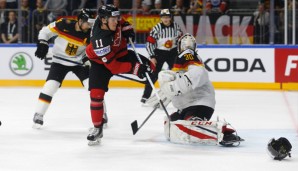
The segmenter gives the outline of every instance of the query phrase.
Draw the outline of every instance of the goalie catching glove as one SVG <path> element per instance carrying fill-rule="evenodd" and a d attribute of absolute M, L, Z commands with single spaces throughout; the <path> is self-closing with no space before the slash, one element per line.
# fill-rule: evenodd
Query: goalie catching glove
<path fill-rule="evenodd" d="M 150 98 L 146 100 L 146 105 L 150 106 L 151 107 L 156 107 L 156 106 L 160 108 L 161 108 L 161 105 L 158 104 L 160 103 L 157 97 L 156 98 L 156 94 L 154 94 L 154 95 L 150 97 Z M 170 100 L 161 90 L 158 90 L 157 92 L 163 103 L 165 107 L 171 102 L 171 98 Z M 157 106 L 158 105 L 160 106 Z"/>
<path fill-rule="evenodd" d="M 42 60 L 45 58 L 48 52 L 49 46 L 47 41 L 45 40 L 38 40 L 37 47 L 37 49 L 35 53 L 35 56 L 41 59 Z"/>
<path fill-rule="evenodd" d="M 179 96 L 180 94 L 184 94 L 188 92 L 192 89 L 192 82 L 191 82 L 187 73 L 182 73 L 178 72 L 176 73 L 172 71 L 162 71 L 159 73 L 158 80 L 161 90 L 169 99 L 171 99 L 175 96 Z"/>

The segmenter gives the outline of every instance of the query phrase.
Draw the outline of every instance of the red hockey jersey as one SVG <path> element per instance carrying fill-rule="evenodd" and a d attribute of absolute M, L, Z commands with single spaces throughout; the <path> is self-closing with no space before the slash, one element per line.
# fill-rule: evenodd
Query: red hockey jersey
<path fill-rule="evenodd" d="M 100 64 L 104 64 L 113 74 L 126 73 L 132 70 L 132 63 L 128 62 L 119 61 L 118 59 L 128 54 L 127 45 L 127 39 L 122 36 L 122 32 L 128 29 L 132 29 L 131 25 L 123 27 L 124 19 L 120 20 L 118 25 L 116 31 L 104 30 L 100 28 L 99 18 L 97 18 L 92 29 L 91 36 L 91 40 L 90 44 L 86 47 L 86 54 L 90 60 L 94 61 Z"/>

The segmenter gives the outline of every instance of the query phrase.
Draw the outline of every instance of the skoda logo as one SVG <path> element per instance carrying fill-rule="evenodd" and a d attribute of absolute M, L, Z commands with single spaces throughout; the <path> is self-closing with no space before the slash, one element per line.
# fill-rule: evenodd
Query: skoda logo
<path fill-rule="evenodd" d="M 20 76 L 24 76 L 28 74 L 32 71 L 33 67 L 33 62 L 31 56 L 26 53 L 22 52 L 18 52 L 11 57 L 9 65 L 12 72 L 17 75 Z"/>

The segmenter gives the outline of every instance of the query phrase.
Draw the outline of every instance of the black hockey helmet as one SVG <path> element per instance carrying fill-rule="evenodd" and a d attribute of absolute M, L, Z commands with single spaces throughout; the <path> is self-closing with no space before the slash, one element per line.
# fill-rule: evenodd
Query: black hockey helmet
<path fill-rule="evenodd" d="M 287 156 L 291 157 L 290 150 L 291 152 L 292 147 L 291 143 L 285 138 L 284 137 L 280 137 L 280 138 L 276 140 L 273 138 L 270 140 L 267 146 L 269 153 L 275 160 L 281 160 L 287 157 Z"/>
<path fill-rule="evenodd" d="M 107 5 L 100 6 L 98 10 L 98 16 L 101 18 L 108 18 L 112 16 L 113 17 L 118 17 L 120 16 L 120 12 L 117 7 L 111 4 L 107 4 Z"/>
<path fill-rule="evenodd" d="M 162 9 L 160 12 L 160 17 L 164 16 L 168 16 L 172 18 L 172 15 L 170 9 Z"/>
<path fill-rule="evenodd" d="M 77 17 L 78 21 L 79 20 L 81 19 L 83 22 L 89 22 L 87 21 L 91 18 L 94 18 L 94 14 L 90 9 L 82 8 L 79 13 Z"/>

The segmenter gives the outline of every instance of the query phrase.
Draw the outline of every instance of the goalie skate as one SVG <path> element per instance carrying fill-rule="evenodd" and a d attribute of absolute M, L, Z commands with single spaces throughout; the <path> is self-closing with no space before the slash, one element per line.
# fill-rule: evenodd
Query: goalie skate
<path fill-rule="evenodd" d="M 89 140 L 88 144 L 89 146 L 98 145 L 101 143 L 101 139 L 103 136 L 103 134 L 102 127 L 98 128 L 94 127 L 95 128 L 92 128 L 88 131 L 90 131 L 88 137 L 87 135 L 87 140 Z"/>
<path fill-rule="evenodd" d="M 43 124 L 43 115 L 36 113 L 35 114 L 33 119 L 33 123 L 34 122 L 32 127 L 35 129 L 40 129 Z"/>
<path fill-rule="evenodd" d="M 227 134 L 229 135 L 224 135 L 223 140 L 220 142 L 219 143 L 220 145 L 228 147 L 239 146 L 241 141 L 244 141 L 244 139 L 243 139 L 237 135 L 231 134 Z"/>

